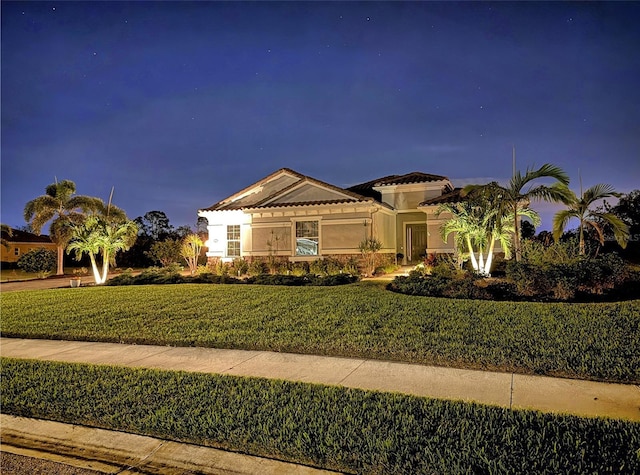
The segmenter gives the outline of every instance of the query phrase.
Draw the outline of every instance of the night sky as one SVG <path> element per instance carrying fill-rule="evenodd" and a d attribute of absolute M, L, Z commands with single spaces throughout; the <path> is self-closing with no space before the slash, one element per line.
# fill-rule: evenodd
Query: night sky
<path fill-rule="evenodd" d="M 551 162 L 564 168 L 572 178 L 572 189 L 579 190 L 579 171 L 585 187 L 605 181 L 624 193 L 640 187 L 640 2 L 574 3 L 333 3 L 12 2 L 2 1 L 1 222 L 14 226 L 25 225 L 22 214 L 25 203 L 41 194 L 55 178 L 74 180 L 80 193 L 107 199 L 114 185 L 114 200 L 132 219 L 151 210 L 165 211 L 173 225 L 195 225 L 197 212 L 284 166 L 343 188 L 386 175 L 418 171 L 449 176 L 455 185 L 509 180 L 514 144 L 519 168 Z M 541 230 L 550 228 L 549 206 L 534 205 L 545 217 Z"/>

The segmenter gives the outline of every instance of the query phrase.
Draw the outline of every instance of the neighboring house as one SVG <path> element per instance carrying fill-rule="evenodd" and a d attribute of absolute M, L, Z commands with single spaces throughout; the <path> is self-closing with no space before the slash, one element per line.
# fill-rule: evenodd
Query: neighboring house
<path fill-rule="evenodd" d="M 58 248 L 47 235 L 38 235 L 23 231 L 12 229 L 12 234 L 10 237 L 7 232 L 2 231 L 2 239 L 4 244 L 0 246 L 0 260 L 3 264 L 8 263 L 15 263 L 24 254 L 34 249 L 44 248 L 56 252 Z"/>
<path fill-rule="evenodd" d="M 237 257 L 282 256 L 292 261 L 314 260 L 320 257 L 360 255 L 359 245 L 364 239 L 374 237 L 382 243 L 381 253 L 393 256 L 402 254 L 401 263 L 416 263 L 428 253 L 454 252 L 453 241 L 444 243 L 440 237 L 440 219 L 435 217 L 438 201 L 456 192 L 447 177 L 416 172 L 384 177 L 344 189 L 304 175 L 287 168 L 283 168 L 212 206 L 198 211 L 198 216 L 208 219 L 207 257 L 230 261 Z"/>

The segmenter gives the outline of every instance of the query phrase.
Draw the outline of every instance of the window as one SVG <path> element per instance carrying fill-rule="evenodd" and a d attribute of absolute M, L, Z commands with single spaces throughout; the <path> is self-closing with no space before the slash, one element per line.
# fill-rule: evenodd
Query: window
<path fill-rule="evenodd" d="M 227 225 L 227 257 L 240 257 L 240 225 Z"/>
<path fill-rule="evenodd" d="M 318 255 L 319 242 L 318 221 L 296 221 L 296 256 L 311 256 Z"/>
<path fill-rule="evenodd" d="M 19 248 L 15 247 L 17 248 L 14 248 L 14 256 L 18 256 L 20 255 L 20 251 Z"/>

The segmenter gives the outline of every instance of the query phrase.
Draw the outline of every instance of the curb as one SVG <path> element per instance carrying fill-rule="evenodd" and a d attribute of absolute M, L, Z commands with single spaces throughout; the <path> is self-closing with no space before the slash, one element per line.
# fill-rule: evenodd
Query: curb
<path fill-rule="evenodd" d="M 244 474 L 285 475 L 326 475 L 339 473 L 272 459 L 221 450 L 213 448 L 158 439 L 152 437 L 49 421 L 0 414 L 2 451 L 59 462 L 78 467 L 113 474 L 169 474 L 196 473 L 206 475 Z"/>

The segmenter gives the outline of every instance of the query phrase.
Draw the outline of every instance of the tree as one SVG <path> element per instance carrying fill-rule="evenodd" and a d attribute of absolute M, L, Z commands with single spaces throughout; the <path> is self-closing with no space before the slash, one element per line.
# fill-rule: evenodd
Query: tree
<path fill-rule="evenodd" d="M 42 248 L 34 249 L 22 255 L 17 262 L 18 267 L 26 272 L 37 273 L 40 278 L 44 279 L 56 266 L 56 254 L 52 251 Z"/>
<path fill-rule="evenodd" d="M 49 231 L 51 239 L 57 246 L 57 275 L 64 275 L 63 263 L 64 251 L 73 236 L 73 226 L 81 224 L 84 220 L 88 212 L 99 209 L 104 203 L 98 198 L 81 195 L 75 195 L 76 189 L 75 182 L 68 180 L 63 180 L 47 186 L 45 194 L 30 201 L 24 207 L 24 219 L 32 228 L 35 234 L 41 234 L 42 227 L 51 220 Z"/>
<path fill-rule="evenodd" d="M 139 217 L 134 220 L 138 227 L 140 234 L 149 236 L 156 241 L 163 240 L 170 236 L 174 229 L 172 225 L 170 224 L 169 219 L 163 211 L 148 211 L 144 216 Z"/>
<path fill-rule="evenodd" d="M 162 266 L 165 267 L 180 260 L 181 254 L 181 245 L 180 241 L 173 239 L 165 239 L 167 240 L 154 242 L 146 253 L 150 257 L 155 261 L 159 261 Z"/>
<path fill-rule="evenodd" d="M 359 243 L 359 249 L 363 257 L 367 275 L 372 276 L 375 272 L 376 267 L 377 263 L 377 255 L 382 247 L 382 243 L 377 239 L 372 237 L 365 239 Z"/>
<path fill-rule="evenodd" d="M 200 235 L 200 236 L 205 235 L 208 233 L 208 222 L 207 218 L 203 217 L 198 217 L 196 225 L 196 233 Z"/>
<path fill-rule="evenodd" d="M 521 226 L 521 238 L 524 239 L 531 239 L 535 236 L 535 232 L 536 226 L 533 225 L 531 221 L 526 220 L 522 220 L 520 224 Z"/>
<path fill-rule="evenodd" d="M 519 218 L 522 210 L 527 208 L 532 200 L 541 200 L 553 202 L 567 202 L 570 198 L 570 191 L 567 186 L 569 182 L 569 176 L 560 168 L 550 164 L 545 164 L 535 171 L 529 167 L 523 175 L 519 170 L 515 171 L 507 187 L 494 182 L 484 185 L 470 185 L 464 188 L 461 195 L 465 196 L 483 189 L 500 198 L 501 214 L 505 215 L 510 214 L 513 220 L 513 249 L 517 263 L 521 260 L 521 242 Z M 532 182 L 542 178 L 551 178 L 557 181 L 550 186 L 544 185 L 533 186 Z M 531 186 L 525 190 L 526 185 Z"/>
<path fill-rule="evenodd" d="M 580 197 L 571 191 L 571 197 L 567 204 L 568 208 L 555 214 L 553 221 L 553 232 L 554 238 L 557 242 L 563 233 L 570 219 L 575 218 L 579 220 L 579 255 L 585 255 L 585 230 L 588 226 L 596 232 L 600 245 L 604 245 L 604 232 L 601 223 L 607 223 L 610 227 L 618 244 L 624 249 L 629 238 L 629 229 L 627 225 L 621 218 L 610 212 L 603 212 L 591 209 L 595 202 L 610 197 L 616 197 L 621 196 L 609 184 L 597 184 L 582 192 Z"/>
<path fill-rule="evenodd" d="M 617 204 L 612 207 L 605 202 L 604 211 L 609 212 L 619 217 L 626 223 L 629 228 L 629 232 L 635 241 L 640 240 L 640 189 L 636 189 L 627 194 L 621 195 Z"/>
<path fill-rule="evenodd" d="M 507 258 L 510 257 L 511 243 L 512 236 L 515 231 L 512 217 L 504 207 L 500 206 L 501 194 L 494 194 L 495 188 L 478 188 L 462 202 L 441 204 L 436 214 L 449 213 L 452 217 L 441 226 L 441 237 L 445 242 L 451 233 L 455 233 L 456 247 L 461 254 L 469 256 L 473 270 L 480 275 L 489 276 L 496 244 L 499 243 Z M 538 214 L 529 208 L 522 208 L 518 210 L 519 216 L 527 216 L 536 226 L 540 221 Z"/>
<path fill-rule="evenodd" d="M 181 254 L 188 264 L 191 274 L 194 275 L 197 269 L 198 260 L 204 243 L 197 234 L 190 234 L 183 239 L 181 247 Z"/>
<path fill-rule="evenodd" d="M 82 223 L 73 225 L 73 237 L 67 248 L 67 253 L 74 251 L 78 261 L 85 252 L 89 255 L 96 284 L 101 284 L 106 281 L 110 264 L 115 266 L 115 257 L 118 251 L 129 249 L 135 242 L 138 232 L 136 223 L 127 219 L 124 211 L 110 204 L 105 207 L 103 202 L 100 211 L 89 216 Z M 102 272 L 98 268 L 96 256 L 102 256 Z"/>

